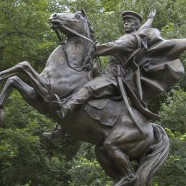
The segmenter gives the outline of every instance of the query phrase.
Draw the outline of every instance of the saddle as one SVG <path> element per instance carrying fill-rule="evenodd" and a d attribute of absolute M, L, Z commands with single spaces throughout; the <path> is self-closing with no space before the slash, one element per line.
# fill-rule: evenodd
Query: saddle
<path fill-rule="evenodd" d="M 116 122 L 118 118 L 118 117 L 122 111 L 124 102 L 120 100 L 121 101 L 106 98 L 105 99 L 101 99 L 91 100 L 86 104 L 83 107 L 83 108 L 90 117 L 96 120 L 98 120 L 101 124 L 112 127 Z"/>

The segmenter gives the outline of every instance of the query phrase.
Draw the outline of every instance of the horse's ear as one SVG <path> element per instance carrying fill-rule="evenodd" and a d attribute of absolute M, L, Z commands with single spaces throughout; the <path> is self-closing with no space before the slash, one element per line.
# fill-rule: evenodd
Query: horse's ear
<path fill-rule="evenodd" d="M 84 9 L 82 7 L 81 9 L 81 13 L 83 17 L 86 17 L 86 13 Z"/>

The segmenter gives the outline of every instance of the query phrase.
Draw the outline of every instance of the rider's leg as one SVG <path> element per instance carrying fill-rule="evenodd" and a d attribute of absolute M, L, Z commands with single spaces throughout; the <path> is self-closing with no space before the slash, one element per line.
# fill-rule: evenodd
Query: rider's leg
<path fill-rule="evenodd" d="M 108 154 L 103 146 L 99 147 L 101 146 L 95 146 L 95 150 L 96 158 L 99 163 L 106 173 L 108 175 L 115 181 L 113 182 L 116 182 L 120 180 L 122 176 L 122 173 L 117 169 L 113 163 L 111 158 L 108 155 Z"/>
<path fill-rule="evenodd" d="M 106 82 L 106 83 L 99 87 L 96 87 L 96 83 L 99 82 L 99 79 L 96 79 L 92 81 L 91 86 L 89 86 L 89 83 L 87 84 L 76 93 L 68 100 L 65 102 L 64 103 L 60 101 L 59 98 L 55 98 L 58 99 L 57 102 L 58 102 L 61 109 L 59 112 L 61 117 L 63 118 L 70 112 L 68 111 L 72 111 L 78 108 L 83 104 L 87 102 L 88 100 L 96 98 L 101 98 L 110 97 L 116 95 L 118 92 L 116 86 L 111 83 Z M 93 84 L 95 84 L 95 89 L 93 85 Z M 57 97 L 57 95 L 55 96 Z"/>
<path fill-rule="evenodd" d="M 74 110 L 78 108 L 88 100 L 92 98 L 94 96 L 85 88 L 81 88 L 78 92 L 73 95 L 70 99 L 65 102 L 61 102 L 60 98 L 55 94 L 51 99 L 52 103 L 51 104 L 52 107 L 57 107 L 59 108 L 58 113 L 59 117 L 64 118 L 69 112 Z"/>

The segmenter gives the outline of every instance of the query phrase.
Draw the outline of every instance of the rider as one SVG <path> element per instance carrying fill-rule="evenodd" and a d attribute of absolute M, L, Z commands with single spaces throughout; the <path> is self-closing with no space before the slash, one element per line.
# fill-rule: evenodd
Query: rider
<path fill-rule="evenodd" d="M 122 17 L 124 22 L 124 26 L 125 34 L 115 41 L 102 44 L 97 44 L 95 48 L 97 56 L 102 56 L 111 55 L 110 59 L 109 64 L 104 72 L 101 76 L 94 79 L 90 81 L 82 88 L 76 93 L 72 95 L 72 97 L 65 102 L 61 102 L 57 95 L 55 95 L 55 101 L 58 105 L 60 109 L 58 112 L 61 118 L 63 118 L 71 111 L 78 108 L 83 104 L 89 100 L 93 98 L 102 98 L 116 96 L 120 94 L 120 90 L 118 88 L 118 84 L 116 76 L 117 76 L 119 70 L 123 76 L 130 77 L 126 75 L 131 72 L 130 67 L 125 69 L 123 66 L 127 65 L 127 61 L 135 56 L 140 49 L 147 47 L 147 43 L 144 34 L 139 34 L 139 31 L 147 28 L 151 27 L 153 19 L 156 13 L 156 10 L 150 12 L 147 22 L 142 26 L 140 28 L 140 23 L 142 20 L 141 16 L 135 12 L 131 11 L 123 11 Z M 142 93 L 136 89 L 139 89 L 135 87 L 136 82 L 130 85 L 131 79 L 125 78 L 128 87 L 135 95 L 139 101 L 143 105 L 144 105 L 141 94 Z M 144 109 L 147 116 L 152 117 L 156 116 L 149 111 Z"/>

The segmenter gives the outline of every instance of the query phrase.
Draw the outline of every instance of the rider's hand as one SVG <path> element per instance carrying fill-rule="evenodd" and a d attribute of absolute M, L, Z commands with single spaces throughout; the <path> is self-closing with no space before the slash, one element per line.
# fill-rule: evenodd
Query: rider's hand
<path fill-rule="evenodd" d="M 94 42 L 94 48 L 96 52 L 96 46 L 100 45 L 99 44 L 99 42 L 97 41 Z"/>
<path fill-rule="evenodd" d="M 153 19 L 155 17 L 156 13 L 156 9 L 152 10 L 151 10 L 148 16 L 148 19 Z"/>

